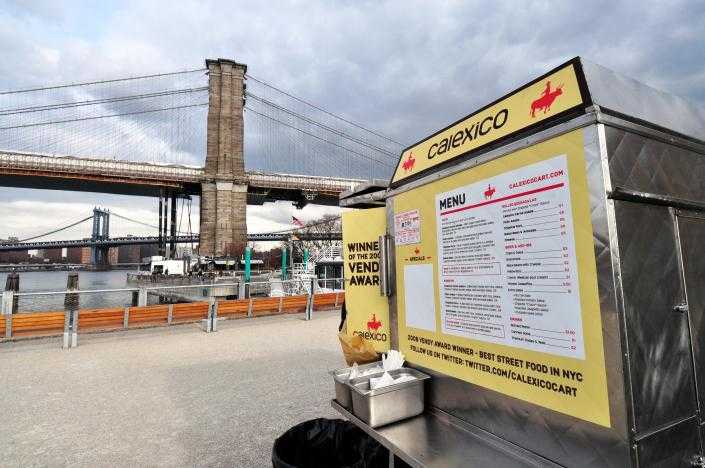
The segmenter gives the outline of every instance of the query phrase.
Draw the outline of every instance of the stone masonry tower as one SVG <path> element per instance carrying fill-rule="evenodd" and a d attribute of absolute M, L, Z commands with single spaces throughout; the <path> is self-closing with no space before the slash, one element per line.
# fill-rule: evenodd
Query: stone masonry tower
<path fill-rule="evenodd" d="M 245 244 L 247 240 L 246 213 L 247 199 L 247 183 L 244 166 L 243 142 L 244 134 L 243 117 L 244 95 L 244 76 L 247 69 L 246 65 L 223 59 L 212 60 L 208 59 L 206 63 L 209 75 L 209 103 L 207 121 L 207 150 L 205 166 L 205 179 L 202 185 L 200 220 L 200 254 L 211 256 L 236 255 Z"/>

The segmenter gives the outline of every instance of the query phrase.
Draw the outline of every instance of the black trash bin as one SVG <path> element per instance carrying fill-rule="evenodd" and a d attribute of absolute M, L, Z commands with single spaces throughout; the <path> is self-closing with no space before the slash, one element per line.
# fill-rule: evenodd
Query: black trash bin
<path fill-rule="evenodd" d="M 272 460 L 274 468 L 387 468 L 389 464 L 389 454 L 388 450 L 360 429 L 348 421 L 340 419 L 328 419 L 320 418 L 301 423 L 291 428 L 276 440 L 273 447 Z"/>

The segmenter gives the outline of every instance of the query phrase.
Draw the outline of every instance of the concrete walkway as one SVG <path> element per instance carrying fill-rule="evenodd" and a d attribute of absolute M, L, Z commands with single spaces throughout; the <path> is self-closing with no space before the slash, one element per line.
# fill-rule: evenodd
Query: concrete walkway
<path fill-rule="evenodd" d="M 339 313 L 318 312 L 312 321 L 304 322 L 301 315 L 272 317 L 221 322 L 219 332 L 204 334 L 194 325 L 79 336 L 79 348 L 63 351 L 57 338 L 0 344 L 0 466 L 213 466 L 258 467 L 271 466 L 272 441 L 295 423 L 318 417 L 337 417 L 328 404 L 334 388 L 326 371 L 345 365 L 336 335 Z"/>

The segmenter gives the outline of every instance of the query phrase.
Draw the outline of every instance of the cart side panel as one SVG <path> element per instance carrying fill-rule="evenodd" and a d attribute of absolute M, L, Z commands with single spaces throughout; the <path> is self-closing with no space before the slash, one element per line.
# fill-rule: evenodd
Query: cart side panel
<path fill-rule="evenodd" d="M 614 127 L 607 126 L 605 131 L 610 173 L 613 187 L 669 197 L 685 201 L 698 201 L 705 204 L 705 156 L 694 151 L 655 139 L 646 137 Z"/>
<path fill-rule="evenodd" d="M 636 437 L 639 446 L 652 440 L 665 441 L 664 450 L 674 443 L 665 436 L 642 438 L 644 434 L 659 433 L 671 424 L 678 426 L 690 425 L 689 418 L 696 419 L 697 403 L 690 346 L 697 355 L 700 351 L 698 337 L 694 345 L 690 343 L 687 314 L 673 313 L 673 307 L 686 300 L 677 263 L 678 236 L 671 208 L 653 205 L 615 201 L 624 284 L 624 306 L 628 324 L 630 375 L 632 381 Z M 684 205 L 701 209 L 705 206 L 705 150 L 703 146 L 675 137 L 666 139 L 663 133 L 647 131 L 639 134 L 612 126 L 605 126 L 605 137 L 612 188 L 636 194 L 635 200 L 678 207 Z"/>
<path fill-rule="evenodd" d="M 705 241 L 705 213 L 678 211 L 678 232 L 680 240 L 684 282 L 689 315 L 695 367 L 695 375 L 701 411 L 705 404 L 705 286 L 705 255 L 703 255 L 703 245 Z"/>
<path fill-rule="evenodd" d="M 620 251 L 620 263 L 626 324 L 636 437 L 695 415 L 696 406 L 687 314 L 674 311 L 674 307 L 683 301 L 674 222 L 669 208 L 625 201 L 615 201 L 615 211 Z"/>

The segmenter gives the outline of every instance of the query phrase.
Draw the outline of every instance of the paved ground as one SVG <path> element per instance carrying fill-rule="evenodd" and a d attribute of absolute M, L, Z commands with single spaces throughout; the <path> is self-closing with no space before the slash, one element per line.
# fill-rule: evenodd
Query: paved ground
<path fill-rule="evenodd" d="M 339 316 L 337 312 L 321 312 L 310 322 L 303 321 L 301 316 L 285 316 L 221 322 L 219 332 L 206 335 L 193 325 L 81 336 L 79 348 L 63 351 L 57 338 L 0 344 L 0 466 L 223 466 L 248 467 L 271 466 L 271 448 L 274 439 L 294 424 L 312 418 L 337 416 L 328 404 L 334 389 L 326 371 L 344 365 L 336 334 Z"/>

